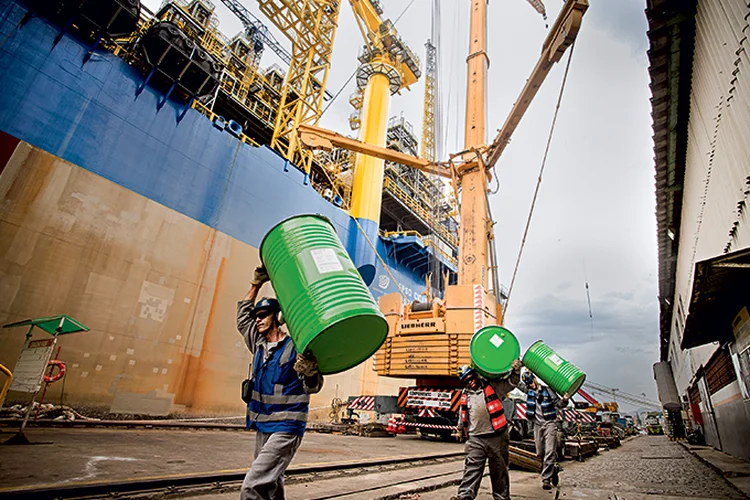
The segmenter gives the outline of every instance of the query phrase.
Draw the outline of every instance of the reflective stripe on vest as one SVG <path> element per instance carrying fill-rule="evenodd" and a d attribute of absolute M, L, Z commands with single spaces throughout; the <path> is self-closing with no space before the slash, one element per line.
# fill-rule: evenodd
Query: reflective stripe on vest
<path fill-rule="evenodd" d="M 495 431 L 501 431 L 507 426 L 507 422 L 501 400 L 497 395 L 491 385 L 487 384 L 484 388 L 484 395 L 492 426 Z"/>
<path fill-rule="evenodd" d="M 284 395 L 280 393 L 272 395 L 262 395 L 253 389 L 252 394 L 252 399 L 270 404 L 286 404 L 309 403 L 310 399 L 310 394 L 294 395 Z"/>
<path fill-rule="evenodd" d="M 527 409 L 526 413 L 527 419 L 531 421 L 534 419 L 537 408 L 537 402 L 539 399 L 542 412 L 542 416 L 545 421 L 555 420 L 557 415 L 555 406 L 549 393 L 547 387 L 542 387 L 538 393 L 532 389 L 529 389 L 527 393 Z"/>
<path fill-rule="evenodd" d="M 256 422 L 266 423 L 269 422 L 295 421 L 302 422 L 306 422 L 307 418 L 307 412 L 299 412 L 285 411 L 275 412 L 271 414 L 267 414 L 257 413 L 249 410 L 247 414 L 250 419 Z"/>

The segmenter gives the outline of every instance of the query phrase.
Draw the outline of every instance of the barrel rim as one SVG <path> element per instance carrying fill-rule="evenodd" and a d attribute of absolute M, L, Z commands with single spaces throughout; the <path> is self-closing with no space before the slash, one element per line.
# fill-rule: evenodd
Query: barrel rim
<path fill-rule="evenodd" d="M 500 325 L 487 325 L 476 331 L 472 336 L 469 346 L 470 355 L 475 340 L 480 333 L 486 330 L 498 328 L 503 330 L 510 334 L 515 341 L 518 350 L 518 354 L 515 359 L 519 358 L 521 351 L 521 346 L 519 340 L 512 331 L 505 327 Z M 504 372 L 496 373 L 490 371 L 485 367 L 479 366 L 472 357 L 471 359 L 473 367 L 485 376 L 494 377 L 492 378 L 499 377 L 501 378 L 509 373 L 512 369 L 512 367 L 505 371 Z"/>
<path fill-rule="evenodd" d="M 265 265 L 263 257 L 263 246 L 265 242 L 268 237 L 275 229 L 289 221 L 297 218 L 304 217 L 314 217 L 322 220 L 328 223 L 332 228 L 335 233 L 336 229 L 332 221 L 326 216 L 322 214 L 318 213 L 311 213 L 309 214 L 297 214 L 286 218 L 282 220 L 276 224 L 270 229 L 266 233 L 263 238 L 258 248 L 261 262 Z"/>
<path fill-rule="evenodd" d="M 342 322 L 358 317 L 367 316 L 379 318 L 385 326 L 385 335 L 383 340 L 377 348 L 370 353 L 361 361 L 356 364 L 337 371 L 323 373 L 321 370 L 321 374 L 326 375 L 334 375 L 345 371 L 360 365 L 365 362 L 380 349 L 385 342 L 390 332 L 390 326 L 382 313 L 379 309 L 375 309 L 376 312 L 370 313 L 366 313 L 356 316 L 352 316 L 338 319 L 309 341 L 305 347 L 304 352 L 308 350 L 311 344 L 321 336 L 325 332 Z"/>
<path fill-rule="evenodd" d="M 546 345 L 543 340 L 538 340 L 534 342 L 527 348 L 522 357 L 522 362 L 526 355 L 526 354 L 530 352 L 535 345 L 542 343 L 540 344 Z"/>
<path fill-rule="evenodd" d="M 581 375 L 578 376 L 571 384 L 569 391 L 569 396 L 571 397 L 577 393 L 581 389 L 585 383 L 587 376 L 585 372 L 581 371 Z M 574 391 L 573 387 L 576 387 Z"/>

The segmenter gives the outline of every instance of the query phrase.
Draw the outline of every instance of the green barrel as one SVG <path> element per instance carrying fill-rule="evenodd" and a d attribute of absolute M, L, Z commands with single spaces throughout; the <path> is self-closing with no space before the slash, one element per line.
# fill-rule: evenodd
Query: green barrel
<path fill-rule="evenodd" d="M 571 363 L 562 358 L 549 347 L 541 341 L 536 341 L 525 353 L 522 361 L 525 366 L 556 392 L 561 395 L 567 394 L 571 397 L 579 390 L 585 381 L 586 375 L 581 370 Z"/>
<path fill-rule="evenodd" d="M 514 335 L 508 330 L 502 327 L 493 325 L 482 328 L 473 335 L 470 344 L 470 353 L 473 367 L 484 376 L 491 379 L 502 377 L 510 371 L 512 362 L 520 357 L 520 346 Z"/>
<path fill-rule="evenodd" d="M 321 374 L 334 374 L 356 366 L 374 354 L 386 339 L 388 331 L 387 322 L 340 241 L 331 222 L 321 215 L 298 215 L 282 221 L 267 233 L 260 245 L 260 257 L 267 270 L 283 312 L 291 337 L 298 352 L 310 351 L 316 356 Z"/>

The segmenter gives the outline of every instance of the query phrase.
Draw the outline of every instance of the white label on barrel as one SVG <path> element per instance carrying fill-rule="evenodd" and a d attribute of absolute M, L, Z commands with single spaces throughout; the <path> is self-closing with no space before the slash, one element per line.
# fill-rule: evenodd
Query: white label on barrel
<path fill-rule="evenodd" d="M 311 250 L 311 255 L 319 273 L 323 274 L 338 271 L 343 271 L 343 267 L 334 249 L 330 248 L 322 248 L 320 249 L 315 249 Z"/>
<path fill-rule="evenodd" d="M 555 354 L 551 354 L 548 359 L 553 363 L 559 366 L 563 363 L 563 361 L 560 357 Z"/>
<path fill-rule="evenodd" d="M 502 345 L 504 341 L 499 335 L 495 334 L 490 338 L 490 343 L 491 343 L 497 348 L 498 348 Z"/>

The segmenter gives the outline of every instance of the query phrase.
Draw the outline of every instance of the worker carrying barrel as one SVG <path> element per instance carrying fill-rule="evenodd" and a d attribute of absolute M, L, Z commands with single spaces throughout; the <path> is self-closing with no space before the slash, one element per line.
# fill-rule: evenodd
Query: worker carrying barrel
<path fill-rule="evenodd" d="M 459 369 L 459 379 L 465 387 L 461 397 L 461 417 L 458 430 L 468 437 L 465 446 L 465 463 L 463 476 L 458 492 L 451 500 L 472 500 L 477 496 L 484 472 L 485 463 L 489 461 L 489 470 L 494 500 L 510 500 L 510 492 L 508 468 L 509 452 L 509 443 L 508 422 L 504 413 L 502 402 L 506 395 L 519 384 L 522 365 L 521 360 L 514 360 L 511 365 L 512 369 L 508 377 L 490 380 L 484 379 L 470 367 L 464 366 Z"/>
<path fill-rule="evenodd" d="M 306 428 L 310 395 L 319 392 L 323 384 L 323 378 L 318 369 L 317 362 L 312 355 L 298 354 L 290 336 L 282 329 L 283 319 L 278 301 L 272 298 L 264 298 L 255 302 L 262 285 L 269 280 L 266 269 L 262 266 L 256 268 L 251 286 L 244 299 L 238 302 L 237 327 L 253 357 L 251 368 L 252 378 L 243 385 L 243 398 L 247 403 L 247 428 L 257 429 L 255 455 L 253 463 L 243 482 L 240 500 L 267 500 L 285 499 L 283 475 L 300 444 Z"/>
<path fill-rule="evenodd" d="M 526 371 L 518 386 L 519 390 L 527 393 L 526 416 L 529 421 L 533 423 L 534 435 L 537 455 L 543 462 L 541 474 L 543 489 L 548 490 L 559 484 L 558 467 L 556 462 L 557 454 L 557 411 L 567 406 L 568 402 L 567 394 L 560 398 L 551 388 L 540 384 L 537 379 L 530 371 Z"/>

